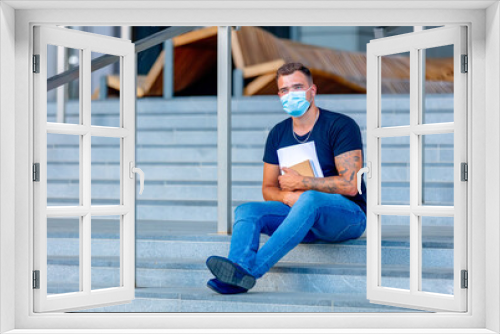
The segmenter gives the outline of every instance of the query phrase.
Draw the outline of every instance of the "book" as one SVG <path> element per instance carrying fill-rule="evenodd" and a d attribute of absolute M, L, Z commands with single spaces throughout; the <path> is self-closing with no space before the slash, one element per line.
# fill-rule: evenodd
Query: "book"
<path fill-rule="evenodd" d="M 277 152 L 279 163 L 280 168 L 293 166 L 305 162 L 303 161 L 308 161 L 313 172 L 313 177 L 324 177 L 317 155 L 314 141 L 313 141 L 302 144 L 298 144 L 278 149 Z M 281 169 L 281 173 L 284 174 L 284 173 Z"/>
<path fill-rule="evenodd" d="M 301 175 L 302 176 L 314 177 L 315 176 L 314 173 L 310 160 L 306 160 L 304 161 L 289 167 L 291 169 L 295 171 Z"/>

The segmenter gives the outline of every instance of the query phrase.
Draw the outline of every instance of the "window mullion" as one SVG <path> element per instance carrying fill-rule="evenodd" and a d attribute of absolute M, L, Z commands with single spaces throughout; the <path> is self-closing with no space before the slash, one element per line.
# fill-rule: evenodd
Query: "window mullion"
<path fill-rule="evenodd" d="M 421 171 L 419 164 L 419 152 L 420 148 L 419 137 L 415 132 L 415 129 L 418 124 L 419 104 L 419 61 L 417 49 L 411 49 L 410 54 L 410 144 L 410 207 L 411 211 L 410 216 L 410 290 L 413 294 L 418 292 L 420 277 L 420 247 L 419 218 L 414 211 L 418 206 L 419 188 L 419 182 Z"/>
<path fill-rule="evenodd" d="M 83 258 L 81 264 L 81 280 L 83 283 L 83 291 L 89 293 L 91 289 L 91 216 L 89 210 L 82 218 L 82 234 L 80 235 L 81 241 L 81 253 Z M 83 50 L 82 65 L 80 69 L 82 79 L 81 83 L 82 109 L 81 107 L 82 126 L 91 127 L 91 50 L 87 48 Z M 82 186 L 82 205 L 90 209 L 91 203 L 91 133 L 89 132 L 81 136 L 81 173 L 80 182 Z"/>
<path fill-rule="evenodd" d="M 231 192 L 232 186 L 231 165 L 232 161 L 231 154 L 231 75 L 231 26 L 220 26 L 218 29 L 218 50 L 217 55 L 218 59 L 217 66 L 218 78 L 217 101 L 217 136 L 218 140 L 217 144 L 218 150 L 217 158 L 218 174 L 218 214 L 217 233 L 232 233 L 232 197 Z"/>

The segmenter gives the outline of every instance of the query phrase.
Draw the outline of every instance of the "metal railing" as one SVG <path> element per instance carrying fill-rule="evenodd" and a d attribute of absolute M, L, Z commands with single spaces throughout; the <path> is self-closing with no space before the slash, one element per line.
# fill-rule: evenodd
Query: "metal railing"
<path fill-rule="evenodd" d="M 197 29 L 199 27 L 170 27 L 162 31 L 161 31 L 135 42 L 135 52 L 139 53 L 173 38 L 177 36 Z M 47 83 L 47 91 L 50 91 L 56 88 L 79 78 L 80 66 L 75 66 L 75 67 L 64 72 L 48 78 Z M 91 72 L 96 71 L 108 65 L 115 63 L 119 61 L 119 57 L 112 55 L 104 55 L 91 60 Z"/>
<path fill-rule="evenodd" d="M 232 162 L 231 151 L 232 144 L 231 137 L 231 91 L 232 81 L 231 68 L 232 64 L 231 53 L 231 26 L 219 26 L 218 30 L 217 69 L 218 76 L 217 101 L 217 120 L 218 128 L 217 132 L 218 140 L 217 150 L 218 178 L 218 213 L 217 232 L 221 234 L 230 234 L 232 230 L 232 200 L 231 187 L 232 183 L 231 166 Z M 162 31 L 135 42 L 135 52 L 139 53 L 163 42 L 172 51 L 174 47 L 170 40 L 174 37 L 194 30 L 199 27 L 170 27 Z M 75 67 L 47 79 L 47 92 L 79 78 L 80 74 L 80 67 Z M 119 61 L 119 57 L 112 55 L 104 55 L 91 60 L 91 72 L 95 71 Z M 173 94 L 173 77 L 169 78 L 164 83 L 164 94 Z M 173 63 L 171 57 L 173 53 L 171 52 L 170 58 L 166 56 L 166 61 L 171 61 L 170 68 L 165 67 L 164 74 L 169 70 L 173 70 Z M 166 93 L 167 88 L 172 92 Z"/>

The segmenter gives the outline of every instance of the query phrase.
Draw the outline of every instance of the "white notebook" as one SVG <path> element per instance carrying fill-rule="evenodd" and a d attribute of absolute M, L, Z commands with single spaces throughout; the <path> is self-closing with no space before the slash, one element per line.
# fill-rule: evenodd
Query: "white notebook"
<path fill-rule="evenodd" d="M 313 170 L 316 177 L 324 177 L 318 158 L 315 146 L 314 141 L 313 141 L 302 144 L 299 144 L 290 146 L 277 150 L 279 160 L 279 164 L 280 168 L 293 166 L 306 160 L 310 160 L 312 163 Z"/>

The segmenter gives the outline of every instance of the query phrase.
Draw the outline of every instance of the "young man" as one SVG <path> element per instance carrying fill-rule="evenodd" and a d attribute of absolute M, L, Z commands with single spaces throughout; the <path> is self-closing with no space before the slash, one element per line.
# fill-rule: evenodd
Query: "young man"
<path fill-rule="evenodd" d="M 219 293 L 230 294 L 246 292 L 254 286 L 257 279 L 261 277 L 276 263 L 299 243 L 320 240 L 331 242 L 338 242 L 359 237 L 363 234 L 366 224 L 366 188 L 362 180 L 362 196 L 357 192 L 357 173 L 362 167 L 363 155 L 360 129 L 353 119 L 345 115 L 319 108 L 314 104 L 318 88 L 314 85 L 309 69 L 299 63 L 287 63 L 277 70 L 278 93 L 284 109 L 291 117 L 275 125 L 268 135 L 263 159 L 264 167 L 262 190 L 265 202 L 251 202 L 236 207 L 232 239 L 228 258 L 212 256 L 207 259 L 207 266 L 216 278 L 208 281 L 208 287 Z M 324 177 L 302 176 L 291 169 L 284 167 L 282 176 L 280 170 L 277 149 L 301 144 L 313 141 Z M 269 235 L 268 241 L 259 249 L 259 238 L 261 233 Z"/>

